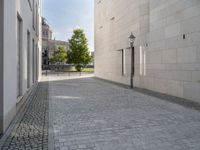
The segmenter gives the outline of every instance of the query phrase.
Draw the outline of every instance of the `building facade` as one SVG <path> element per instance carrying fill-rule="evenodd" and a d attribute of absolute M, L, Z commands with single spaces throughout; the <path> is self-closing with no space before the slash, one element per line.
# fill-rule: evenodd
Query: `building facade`
<path fill-rule="evenodd" d="M 47 20 L 43 17 L 42 18 L 42 39 L 45 40 L 51 40 L 52 38 L 52 33 L 53 35 L 52 30 L 48 24 Z"/>
<path fill-rule="evenodd" d="M 25 96 L 27 96 L 36 84 L 40 77 L 41 71 L 40 67 L 41 61 L 41 41 L 40 37 L 41 33 L 41 4 L 40 0 L 0 0 L 0 58 L 1 56 L 0 63 L 0 133 L 3 133 L 9 125 L 15 115 L 20 108 L 21 103 Z"/>
<path fill-rule="evenodd" d="M 136 38 L 134 45 L 135 47 L 135 51 L 134 55 L 135 61 L 134 65 L 135 69 L 134 79 L 133 83 L 135 87 L 142 88 L 195 101 L 200 102 L 200 21 L 200 0 L 190 0 L 186 1 L 180 0 L 117 0 L 95 0 L 95 73 L 97 77 L 128 85 L 130 85 L 131 59 L 130 45 L 128 39 L 132 31 Z"/>
<path fill-rule="evenodd" d="M 49 58 L 51 58 L 54 52 L 59 46 L 64 47 L 65 50 L 67 51 L 69 49 L 69 45 L 68 42 L 54 39 L 52 37 L 52 32 L 53 34 L 52 30 L 48 24 L 46 19 L 44 18 L 42 18 L 42 49 L 43 57 L 42 64 L 44 65 L 48 65 L 49 63 Z M 46 55 L 47 53 L 48 57 Z"/>

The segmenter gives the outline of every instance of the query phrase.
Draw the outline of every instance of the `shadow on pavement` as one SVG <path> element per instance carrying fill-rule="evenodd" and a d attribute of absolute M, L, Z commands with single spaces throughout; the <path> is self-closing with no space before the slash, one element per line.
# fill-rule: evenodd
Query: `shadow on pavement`
<path fill-rule="evenodd" d="M 64 81 L 76 82 L 80 82 L 84 83 L 87 79 L 87 84 L 90 79 L 92 83 L 93 82 L 98 82 L 98 84 L 103 84 L 107 83 L 108 84 L 117 86 L 123 88 L 135 91 L 136 92 L 142 93 L 142 94 L 157 98 L 161 100 L 167 101 L 168 102 L 177 104 L 188 108 L 200 111 L 200 103 L 193 101 L 177 97 L 172 96 L 165 94 L 152 91 L 135 87 L 135 88 L 132 89 L 127 85 L 122 84 L 106 80 L 98 78 L 93 76 L 94 77 L 80 76 L 76 76 L 72 78 L 63 79 L 58 77 L 58 78 L 50 81 L 50 82 L 63 83 L 64 85 Z"/>

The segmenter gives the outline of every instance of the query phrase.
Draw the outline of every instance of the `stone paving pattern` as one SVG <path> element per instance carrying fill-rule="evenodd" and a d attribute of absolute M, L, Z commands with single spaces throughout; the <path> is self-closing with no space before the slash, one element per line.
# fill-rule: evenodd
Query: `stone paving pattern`
<path fill-rule="evenodd" d="M 31 100 L 24 112 L 22 119 L 18 119 L 18 120 L 13 130 L 9 135 L 1 149 L 4 150 L 47 150 L 48 148 L 48 83 L 39 83 L 37 90 L 34 97 Z"/>
<path fill-rule="evenodd" d="M 114 84 L 98 80 L 94 78 L 87 78 L 55 76 L 46 78 L 46 82 L 39 83 L 35 96 L 29 102 L 20 118 L 16 118 L 17 121 L 11 133 L 6 133 L 8 137 L 3 145 L 2 150 L 49 150 L 53 149 L 58 150 L 200 150 L 200 110 L 196 107 L 186 107 L 187 102 L 183 105 L 176 103 L 172 103 L 173 99 L 165 101 L 164 94 L 159 98 L 158 94 L 154 98 L 152 93 L 143 93 L 125 88 Z M 51 129 L 47 128 L 52 127 L 53 134 L 48 134 Z"/>
<path fill-rule="evenodd" d="M 52 105 L 50 109 L 52 115 L 50 119 L 53 120 L 53 130 L 54 134 L 55 150 L 200 150 L 200 111 L 186 107 L 182 105 L 163 100 L 112 84 L 91 78 L 79 79 L 73 79 L 56 81 L 56 76 L 49 84 L 49 95 Z"/>

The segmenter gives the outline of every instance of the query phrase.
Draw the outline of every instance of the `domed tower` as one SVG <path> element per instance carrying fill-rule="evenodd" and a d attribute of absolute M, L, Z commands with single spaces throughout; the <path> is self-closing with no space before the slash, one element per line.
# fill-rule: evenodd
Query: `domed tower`
<path fill-rule="evenodd" d="M 43 17 L 42 18 L 42 38 L 45 40 L 51 40 L 52 38 L 52 31 L 48 24 L 47 20 Z"/>

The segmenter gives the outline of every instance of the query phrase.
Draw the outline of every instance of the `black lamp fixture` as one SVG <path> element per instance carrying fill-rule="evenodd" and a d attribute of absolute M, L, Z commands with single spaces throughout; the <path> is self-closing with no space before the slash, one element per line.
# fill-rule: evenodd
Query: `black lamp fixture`
<path fill-rule="evenodd" d="M 135 52 L 134 47 L 134 43 L 136 38 L 133 34 L 132 32 L 131 35 L 129 37 L 130 46 L 131 50 L 131 68 L 130 83 L 130 87 L 133 88 L 133 77 L 135 73 L 135 65 L 134 67 L 135 61 L 135 54 L 134 50 Z"/>
<path fill-rule="evenodd" d="M 132 32 L 131 35 L 129 37 L 129 41 L 131 45 L 133 45 L 135 41 L 136 38 L 133 34 Z"/>

